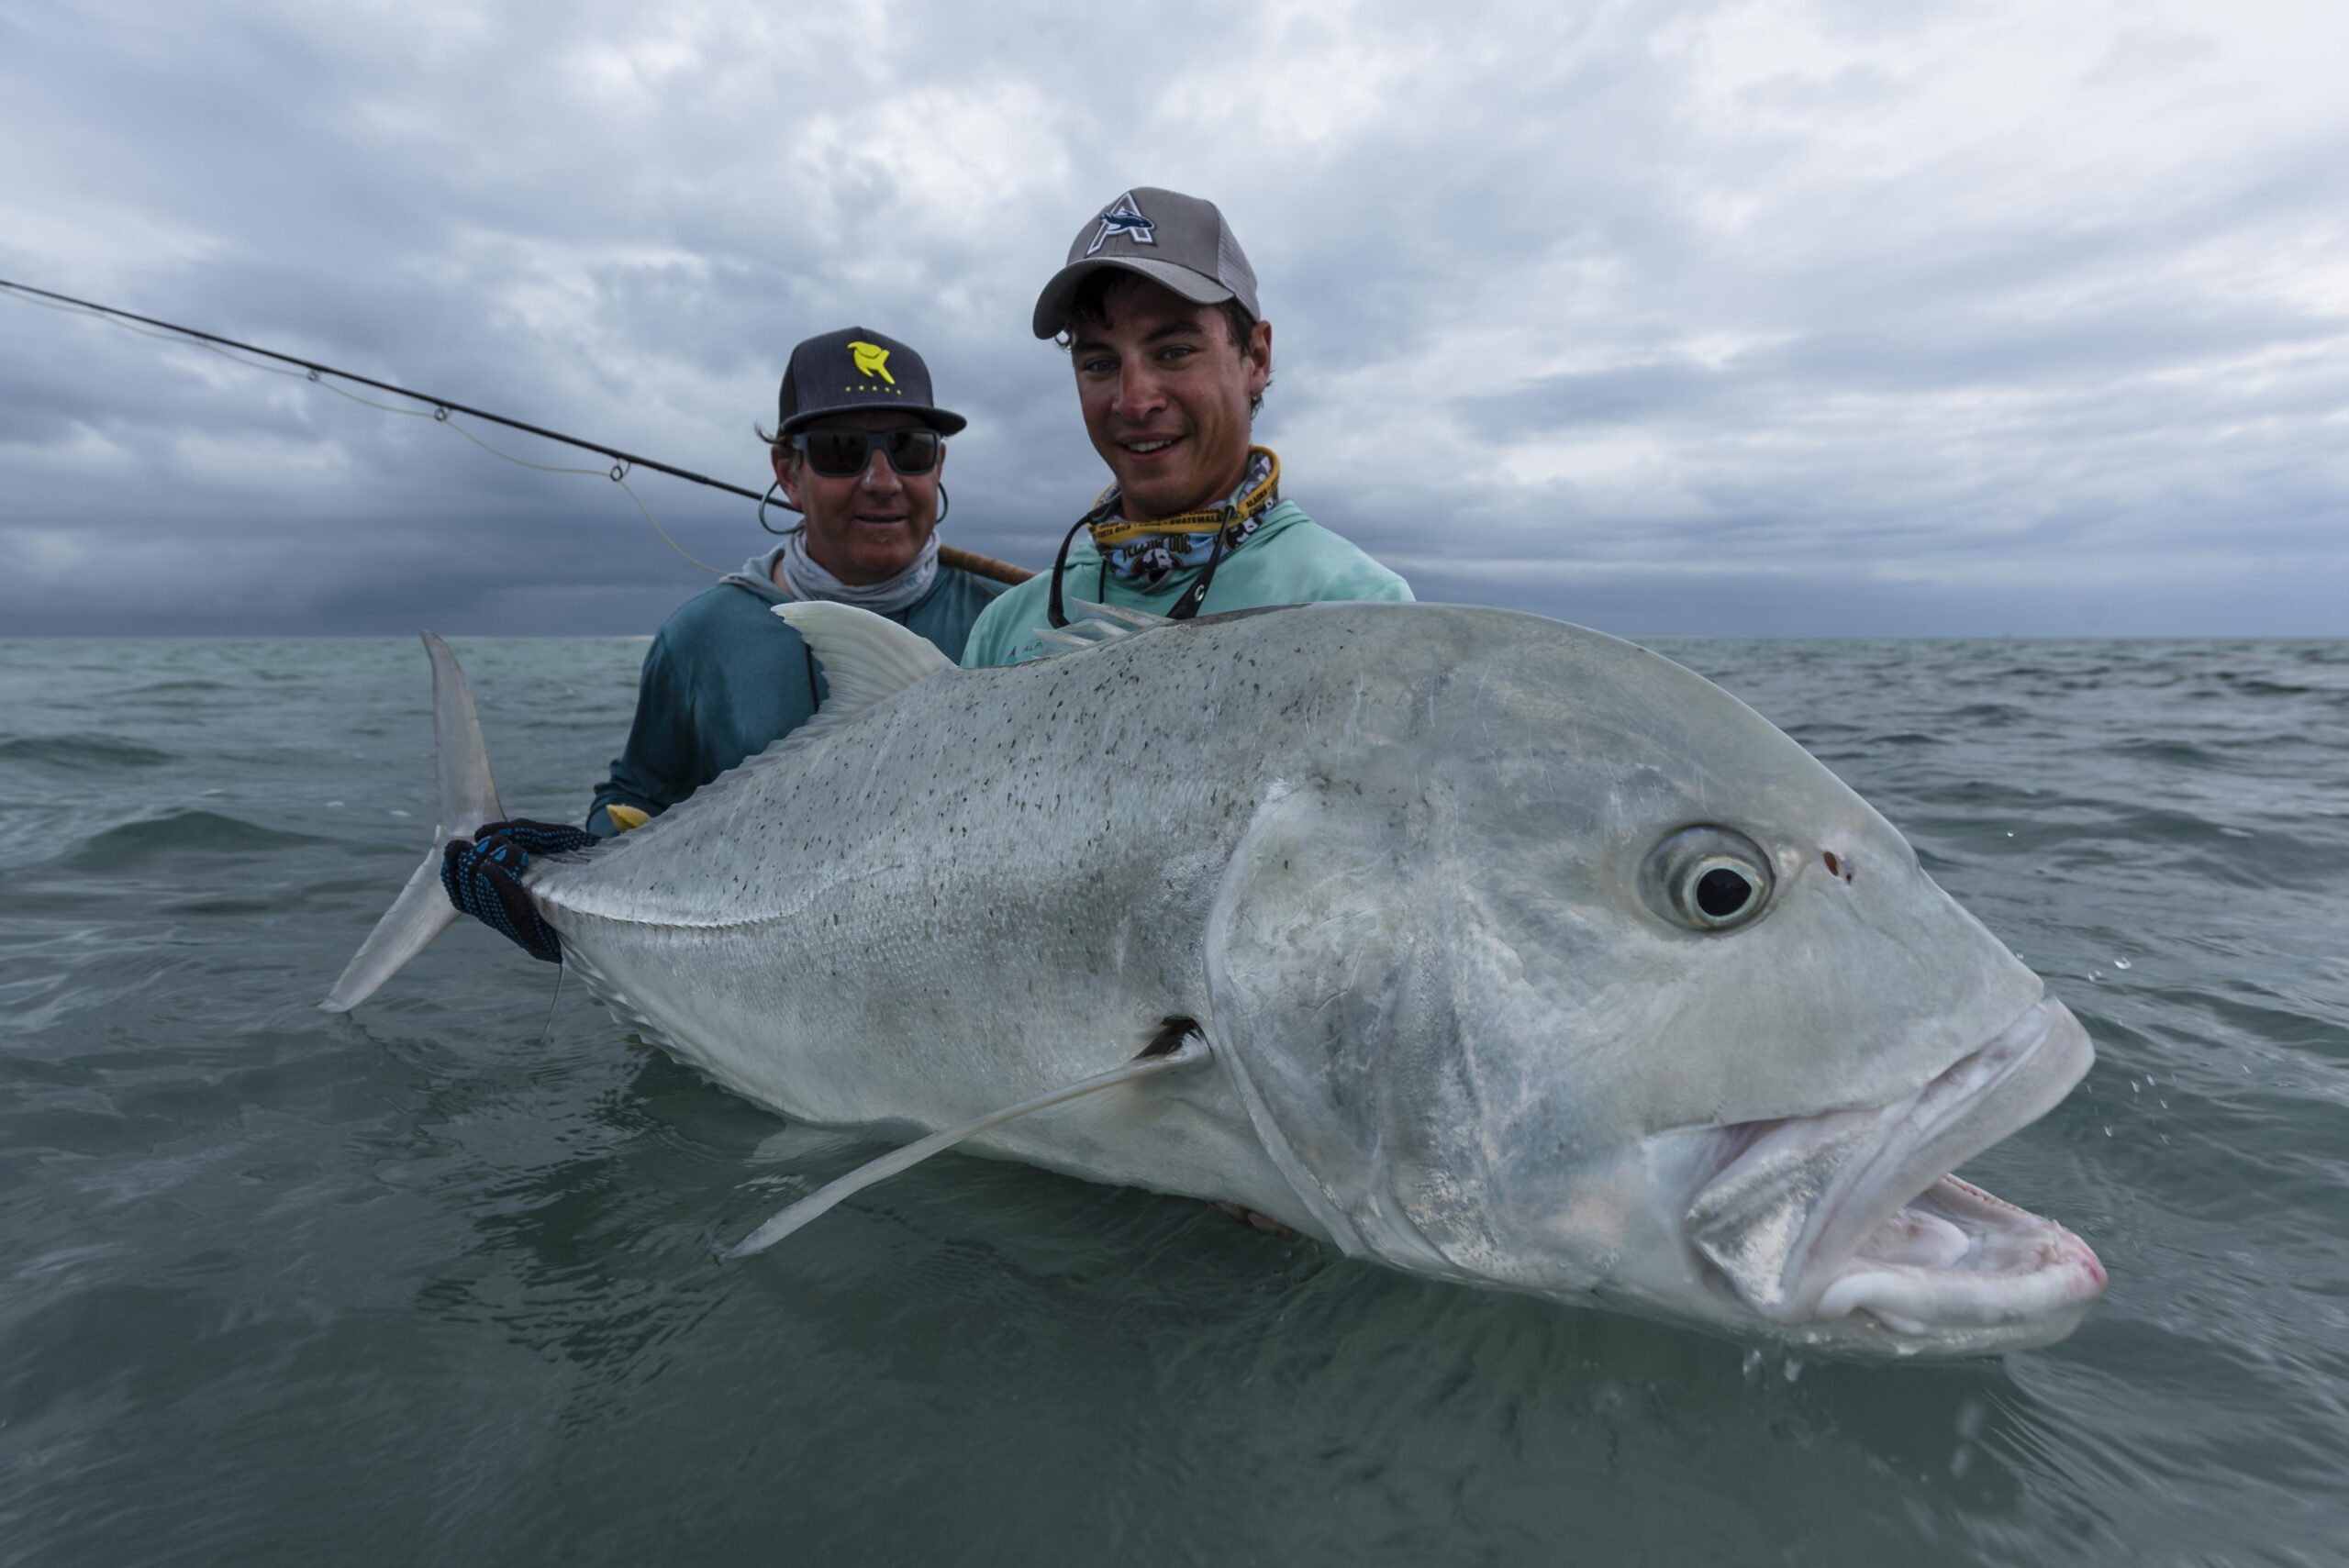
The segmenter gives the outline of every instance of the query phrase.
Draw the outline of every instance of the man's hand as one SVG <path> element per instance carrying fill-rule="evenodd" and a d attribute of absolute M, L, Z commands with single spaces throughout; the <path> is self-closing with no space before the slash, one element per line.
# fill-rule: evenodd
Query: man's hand
<path fill-rule="evenodd" d="M 484 826 L 473 840 L 451 840 L 442 851 L 441 884 L 453 906 L 499 931 L 539 960 L 561 962 L 560 938 L 540 915 L 519 879 L 533 854 L 569 852 L 595 846 L 594 836 L 566 825 L 513 819 Z"/>

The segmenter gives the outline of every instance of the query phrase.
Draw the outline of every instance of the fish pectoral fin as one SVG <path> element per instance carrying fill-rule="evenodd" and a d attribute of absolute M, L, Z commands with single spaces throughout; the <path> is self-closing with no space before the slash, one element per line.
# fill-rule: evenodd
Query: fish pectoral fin
<path fill-rule="evenodd" d="M 941 1131 L 873 1161 L 782 1210 L 733 1247 L 719 1250 L 720 1257 L 730 1260 L 760 1253 L 858 1192 L 974 1136 L 1016 1118 L 1100 1091 L 1206 1061 L 1213 1052 L 1206 1040 L 1194 1031 L 1176 1036 L 1171 1045 L 1158 1039 L 1142 1054 L 1119 1067 Z"/>
<path fill-rule="evenodd" d="M 822 717 L 836 720 L 870 707 L 924 679 L 956 667 L 955 662 L 918 633 L 873 612 L 833 602 L 796 602 L 775 606 L 774 611 L 803 637 L 822 667 L 829 692 L 821 707 Z"/>
<path fill-rule="evenodd" d="M 1168 617 L 1072 597 L 1067 604 L 1085 617 L 1058 628 L 1039 628 L 1034 635 L 1039 642 L 1062 650 L 1080 650 L 1119 639 L 1156 626 L 1174 624 Z"/>
<path fill-rule="evenodd" d="M 1067 602 L 1070 608 L 1087 616 L 1105 619 L 1130 631 L 1146 630 L 1157 627 L 1174 624 L 1171 618 L 1131 608 L 1071 597 Z"/>
<path fill-rule="evenodd" d="M 1037 628 L 1034 634 L 1040 643 L 1065 650 L 1083 650 L 1129 634 L 1104 621 L 1088 619 L 1072 623 L 1064 628 Z"/>

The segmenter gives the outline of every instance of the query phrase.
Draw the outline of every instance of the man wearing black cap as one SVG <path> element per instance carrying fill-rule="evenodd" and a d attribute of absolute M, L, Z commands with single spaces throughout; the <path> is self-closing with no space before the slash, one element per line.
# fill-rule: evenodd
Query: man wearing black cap
<path fill-rule="evenodd" d="M 1253 273 L 1228 224 L 1214 204 L 1170 191 L 1136 186 L 1087 220 L 1036 304 L 1031 326 L 1038 339 L 1060 338 L 1070 352 L 1087 434 L 1115 481 L 1068 533 L 1052 572 L 1003 594 L 981 617 L 962 656 L 966 666 L 1016 663 L 1051 651 L 1040 634 L 1068 623 L 1070 599 L 1096 600 L 1179 619 L 1225 610 L 1318 600 L 1410 599 L 1405 581 L 1282 498 L 1278 457 L 1250 440 L 1252 417 L 1272 377 L 1271 328 L 1258 309 Z"/>
<path fill-rule="evenodd" d="M 770 612 L 776 604 L 818 598 L 856 605 L 906 624 L 953 658 L 1000 584 L 941 563 L 934 530 L 941 516 L 944 439 L 965 428 L 963 417 L 934 406 L 928 369 L 914 349 L 866 328 L 852 328 L 806 340 L 794 350 L 779 392 L 779 425 L 769 442 L 776 489 L 803 520 L 784 539 L 674 612 L 659 630 L 642 667 L 638 706 L 627 747 L 595 795 L 587 828 L 601 838 L 640 825 L 808 720 L 826 691 L 822 671 L 796 631 Z"/>
<path fill-rule="evenodd" d="M 905 624 L 952 657 L 1001 584 L 942 563 L 933 531 L 941 515 L 943 438 L 963 429 L 966 420 L 934 405 L 928 370 L 915 350 L 866 328 L 852 328 L 806 340 L 794 349 L 779 393 L 779 427 L 769 441 L 776 487 L 803 521 L 785 539 L 674 612 L 662 626 L 642 665 L 637 710 L 626 749 L 596 795 L 585 830 L 519 818 L 490 825 L 444 846 L 441 884 L 451 903 L 544 960 L 560 961 L 560 939 L 537 913 L 518 877 L 534 855 L 569 852 L 642 824 L 807 721 L 828 690 L 820 669 L 796 631 L 770 612 L 779 603 L 816 598 L 855 604 Z"/>

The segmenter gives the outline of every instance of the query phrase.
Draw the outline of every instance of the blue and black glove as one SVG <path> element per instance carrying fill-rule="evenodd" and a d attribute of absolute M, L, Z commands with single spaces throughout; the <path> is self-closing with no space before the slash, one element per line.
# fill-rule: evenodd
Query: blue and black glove
<path fill-rule="evenodd" d="M 540 915 L 519 879 L 533 854 L 573 852 L 593 847 L 599 841 L 588 832 L 567 825 L 513 819 L 484 826 L 472 840 L 451 840 L 443 849 L 440 881 L 453 906 L 499 931 L 539 960 L 561 962 L 561 940 Z"/>

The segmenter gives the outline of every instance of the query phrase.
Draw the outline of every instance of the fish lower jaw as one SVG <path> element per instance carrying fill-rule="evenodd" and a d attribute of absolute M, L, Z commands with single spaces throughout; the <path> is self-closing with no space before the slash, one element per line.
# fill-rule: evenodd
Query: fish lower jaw
<path fill-rule="evenodd" d="M 1871 1319 L 1896 1341 L 1957 1332 L 1986 1332 L 2018 1348 L 2060 1339 L 2098 1301 L 2107 1285 L 2106 1272 L 2090 1247 L 2062 1226 L 2005 1202 L 1951 1174 L 1887 1218 L 1828 1280 L 1809 1317 L 1814 1324 L 1855 1318 L 1854 1328 Z"/>
<path fill-rule="evenodd" d="M 2051 1343 L 2071 1331 L 2105 1289 L 2105 1271 L 2087 1246 L 2055 1223 L 2005 1202 L 1948 1173 L 2054 1106 L 2085 1073 L 2094 1054 L 2084 1030 L 2061 1003 L 2043 997 L 1980 1047 L 1952 1064 L 1908 1099 L 1883 1106 L 1729 1127 L 1718 1132 L 1720 1157 L 1684 1210 L 1684 1233 L 1714 1283 L 1735 1301 L 1752 1329 L 1866 1353 L 1954 1355 L 1992 1353 Z"/>

